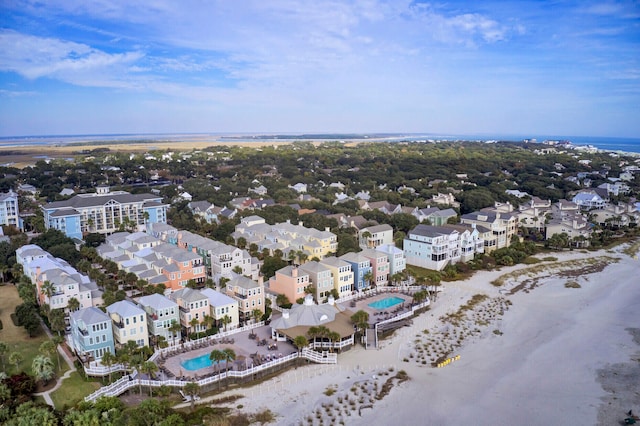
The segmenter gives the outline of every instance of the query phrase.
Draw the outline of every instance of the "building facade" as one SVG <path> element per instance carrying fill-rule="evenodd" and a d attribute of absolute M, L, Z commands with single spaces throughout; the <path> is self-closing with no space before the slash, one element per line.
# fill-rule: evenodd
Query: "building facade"
<path fill-rule="evenodd" d="M 115 355 L 115 348 L 113 335 L 112 322 L 110 317 L 99 309 L 94 307 L 90 307 L 70 313 L 70 342 L 74 350 L 79 357 L 87 361 L 94 360 L 100 360 L 107 351 Z"/>
<path fill-rule="evenodd" d="M 110 191 L 109 187 L 98 186 L 95 193 L 85 194 L 80 194 L 68 200 L 49 203 L 42 207 L 46 229 L 58 229 L 69 237 L 80 239 L 87 233 L 111 234 L 123 228 L 137 230 L 143 230 L 146 223 L 152 223 L 157 222 L 166 223 L 166 215 L 167 205 L 162 202 L 162 197 L 149 194 L 133 194 L 123 191 Z"/>
<path fill-rule="evenodd" d="M 178 344 L 181 340 L 181 331 L 176 329 L 172 331 L 172 324 L 176 323 L 180 324 L 179 308 L 177 303 L 162 295 L 158 294 L 153 294 L 142 297 L 138 299 L 138 305 L 145 311 L 147 319 L 147 327 L 152 343 L 157 346 L 160 341 L 164 340 L 171 346 Z"/>
<path fill-rule="evenodd" d="M 117 347 L 122 347 L 129 341 L 134 341 L 139 346 L 149 346 L 149 339 L 146 314 L 144 310 L 127 300 L 121 300 L 110 305 L 106 308 L 108 316 L 111 318 L 114 338 L 114 342 Z"/>

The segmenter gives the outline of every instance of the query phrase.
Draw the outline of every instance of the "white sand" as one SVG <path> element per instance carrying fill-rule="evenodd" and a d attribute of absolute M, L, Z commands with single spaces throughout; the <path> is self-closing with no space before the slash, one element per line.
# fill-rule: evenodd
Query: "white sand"
<path fill-rule="evenodd" d="M 424 366 L 414 360 L 402 361 L 413 351 L 414 339 L 423 337 L 422 330 L 439 326 L 438 318 L 445 313 L 454 311 L 474 294 L 481 293 L 497 298 L 501 293 L 489 282 L 504 273 L 524 267 L 520 265 L 498 271 L 477 273 L 471 280 L 445 284 L 445 289 L 430 311 L 415 320 L 413 327 L 401 329 L 378 350 L 367 350 L 357 347 L 340 355 L 338 366 L 311 366 L 293 370 L 251 389 L 229 393 L 246 395 L 232 405 L 242 404 L 244 412 L 254 412 L 267 408 L 278 415 L 278 424 L 319 424 L 320 417 L 329 425 L 329 414 L 349 425 L 398 424 L 548 425 L 565 423 L 586 425 L 598 424 L 598 411 L 606 394 L 596 379 L 597 371 L 611 363 L 627 362 L 640 349 L 625 328 L 640 328 L 640 262 L 623 254 L 570 252 L 555 256 L 561 260 L 607 255 L 621 258 L 619 263 L 609 265 L 601 272 L 570 279 L 579 283 L 581 288 L 564 288 L 568 278 L 547 278 L 529 293 L 521 292 L 506 297 L 514 304 L 499 321 L 485 328 L 479 337 L 473 337 L 457 352 L 462 358 L 441 369 Z M 368 403 L 373 393 L 373 383 L 378 383 L 378 389 L 389 376 L 379 376 L 390 368 L 406 370 L 411 380 L 394 387 L 384 399 L 373 401 L 373 408 L 362 409 L 360 417 L 357 408 Z M 354 395 L 365 400 L 354 405 L 356 409 L 347 415 L 348 403 L 337 403 L 337 397 Z M 625 413 L 605 413 L 606 418 L 600 424 L 619 424 Z M 338 390 L 332 397 L 322 394 L 331 385 Z M 634 399 L 640 384 L 628 384 Z M 492 334 L 493 329 L 501 329 L 503 336 Z M 321 404 L 334 404 L 329 409 Z"/>

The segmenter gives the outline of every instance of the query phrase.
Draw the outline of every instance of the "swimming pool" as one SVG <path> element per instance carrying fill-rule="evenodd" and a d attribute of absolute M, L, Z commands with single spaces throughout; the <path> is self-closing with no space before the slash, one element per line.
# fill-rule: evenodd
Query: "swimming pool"
<path fill-rule="evenodd" d="M 387 309 L 394 306 L 404 302 L 405 300 L 401 298 L 393 296 L 394 297 L 387 297 L 385 298 L 369 304 L 367 306 L 371 307 L 372 308 L 381 310 L 382 309 Z"/>
<path fill-rule="evenodd" d="M 211 366 L 215 364 L 209 357 L 209 354 L 204 354 L 204 355 L 194 358 L 189 359 L 181 362 L 180 365 L 185 369 L 191 371 L 197 370 Z"/>

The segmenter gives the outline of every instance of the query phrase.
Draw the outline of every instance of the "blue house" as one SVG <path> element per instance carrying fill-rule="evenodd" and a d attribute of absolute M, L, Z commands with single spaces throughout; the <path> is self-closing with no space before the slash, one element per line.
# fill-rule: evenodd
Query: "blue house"
<path fill-rule="evenodd" d="M 358 253 L 349 252 L 340 257 L 340 259 L 347 262 L 351 265 L 354 276 L 354 290 L 359 291 L 370 288 L 371 283 L 366 281 L 364 277 L 368 273 L 372 272 L 371 260 Z"/>
<path fill-rule="evenodd" d="M 73 312 L 70 316 L 71 342 L 74 350 L 79 357 L 87 361 L 101 359 L 103 354 L 107 352 L 115 353 L 115 348 L 112 327 L 112 322 L 109 316 L 96 307 L 91 307 Z"/>

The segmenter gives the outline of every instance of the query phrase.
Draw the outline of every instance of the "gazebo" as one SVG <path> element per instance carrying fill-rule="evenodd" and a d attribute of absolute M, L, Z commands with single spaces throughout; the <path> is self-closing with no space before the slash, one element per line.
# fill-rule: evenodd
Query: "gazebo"
<path fill-rule="evenodd" d="M 313 327 L 324 327 L 331 333 L 336 333 L 341 338 L 334 341 L 327 336 L 313 336 L 310 340 L 311 346 L 315 348 L 331 348 L 342 349 L 350 347 L 354 341 L 354 327 L 350 318 L 353 313 L 335 304 L 333 297 L 329 297 L 328 303 L 319 305 L 314 302 L 312 295 L 307 295 L 302 305 L 297 304 L 282 312 L 282 316 L 272 320 L 271 325 L 272 338 L 278 341 L 292 341 L 298 336 L 308 337 L 309 330 Z"/>

